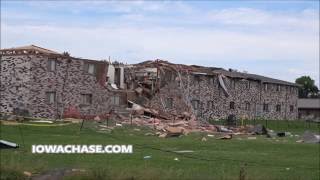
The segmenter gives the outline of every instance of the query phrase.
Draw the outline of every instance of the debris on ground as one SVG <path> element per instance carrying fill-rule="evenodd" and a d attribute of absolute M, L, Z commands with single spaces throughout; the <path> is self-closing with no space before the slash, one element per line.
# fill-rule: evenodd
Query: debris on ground
<path fill-rule="evenodd" d="M 23 174 L 28 177 L 31 177 L 32 175 L 32 173 L 27 171 L 24 171 Z"/>
<path fill-rule="evenodd" d="M 265 135 L 269 138 L 275 138 L 277 136 L 277 132 L 276 134 L 273 130 L 268 130 L 267 134 Z"/>
<path fill-rule="evenodd" d="M 248 130 L 255 134 L 260 135 L 268 134 L 267 133 L 267 129 L 265 128 L 266 127 L 260 124 L 256 124 L 258 125 L 255 125 L 252 129 Z"/>
<path fill-rule="evenodd" d="M 302 136 L 301 135 L 302 139 L 301 138 L 302 142 L 309 143 L 320 143 L 320 135 L 318 134 L 313 133 L 309 131 L 305 131 L 303 135 Z"/>
<path fill-rule="evenodd" d="M 229 134 L 225 135 L 221 137 L 217 138 L 218 139 L 227 140 L 232 139 L 232 134 Z"/>
<path fill-rule="evenodd" d="M 190 150 L 182 150 L 180 151 L 173 151 L 176 153 L 191 153 L 195 151 Z"/>
<path fill-rule="evenodd" d="M 34 123 L 49 123 L 50 124 L 55 123 L 53 121 L 45 120 L 34 120 L 29 122 Z"/>
<path fill-rule="evenodd" d="M 150 155 L 146 156 L 144 156 L 143 159 L 151 159 L 153 157 Z"/>
<path fill-rule="evenodd" d="M 284 132 L 278 132 L 277 135 L 279 137 L 285 137 L 286 135 L 286 133 Z"/>
<path fill-rule="evenodd" d="M 0 149 L 14 149 L 19 147 L 19 145 L 15 143 L 3 140 L 0 140 Z"/>
<path fill-rule="evenodd" d="M 47 171 L 39 175 L 31 176 L 31 179 L 34 180 L 56 180 L 63 179 L 64 177 L 73 175 L 78 173 L 82 173 L 86 171 L 82 169 L 71 169 L 61 168 L 59 169 L 55 169 Z"/>
<path fill-rule="evenodd" d="M 250 140 L 254 140 L 258 138 L 256 137 L 249 137 L 246 139 Z"/>
<path fill-rule="evenodd" d="M 165 129 L 167 132 L 167 136 L 171 137 L 172 136 L 179 136 L 183 134 L 183 129 L 178 127 L 166 127 Z"/>

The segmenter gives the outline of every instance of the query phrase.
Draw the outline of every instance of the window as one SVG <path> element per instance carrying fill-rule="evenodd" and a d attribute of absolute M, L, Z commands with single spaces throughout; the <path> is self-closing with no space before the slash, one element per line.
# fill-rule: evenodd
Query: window
<path fill-rule="evenodd" d="M 207 101 L 207 109 L 214 109 L 214 105 L 213 101 Z"/>
<path fill-rule="evenodd" d="M 166 98 L 165 105 L 166 108 L 172 108 L 173 106 L 173 98 Z"/>
<path fill-rule="evenodd" d="M 199 109 L 199 107 L 200 101 L 198 100 L 192 100 L 192 102 L 191 100 L 192 106 L 195 110 Z"/>
<path fill-rule="evenodd" d="M 281 86 L 279 85 L 277 85 L 277 91 L 280 92 L 281 88 Z"/>
<path fill-rule="evenodd" d="M 246 85 L 246 89 L 250 89 L 251 87 L 250 81 L 247 81 L 245 85 Z"/>
<path fill-rule="evenodd" d="M 89 105 L 87 104 L 92 104 L 92 94 L 81 94 L 81 100 L 82 102 L 80 103 L 84 104 Z"/>
<path fill-rule="evenodd" d="M 277 105 L 276 106 L 276 110 L 277 112 L 281 112 L 281 105 L 279 104 Z"/>
<path fill-rule="evenodd" d="M 47 64 L 47 70 L 50 71 L 55 71 L 56 69 L 56 59 L 48 59 Z"/>
<path fill-rule="evenodd" d="M 91 74 L 95 74 L 96 70 L 95 65 L 91 63 L 85 63 L 84 66 L 84 71 L 87 73 Z"/>
<path fill-rule="evenodd" d="M 264 112 L 268 112 L 269 110 L 268 105 L 269 104 L 265 103 L 263 105 L 263 110 Z"/>
<path fill-rule="evenodd" d="M 208 84 L 210 85 L 214 85 L 215 84 L 215 80 L 213 76 L 208 76 Z"/>
<path fill-rule="evenodd" d="M 120 105 L 120 97 L 118 96 L 111 96 L 111 104 L 114 105 Z"/>
<path fill-rule="evenodd" d="M 234 102 L 230 102 L 230 109 L 235 109 L 235 103 Z"/>
<path fill-rule="evenodd" d="M 200 77 L 201 76 L 195 75 L 194 76 L 194 81 L 199 85 L 201 80 Z"/>
<path fill-rule="evenodd" d="M 293 112 L 294 108 L 294 106 L 292 105 L 290 105 L 290 112 Z"/>
<path fill-rule="evenodd" d="M 231 89 L 235 89 L 235 80 L 234 79 L 230 79 L 230 87 Z"/>
<path fill-rule="evenodd" d="M 47 103 L 52 104 L 56 102 L 56 93 L 54 92 L 46 92 L 46 99 Z"/>
<path fill-rule="evenodd" d="M 264 91 L 267 91 L 268 89 L 268 84 L 266 82 L 264 85 Z"/>
<path fill-rule="evenodd" d="M 250 110 L 250 103 L 249 102 L 245 102 L 245 110 L 248 111 Z"/>

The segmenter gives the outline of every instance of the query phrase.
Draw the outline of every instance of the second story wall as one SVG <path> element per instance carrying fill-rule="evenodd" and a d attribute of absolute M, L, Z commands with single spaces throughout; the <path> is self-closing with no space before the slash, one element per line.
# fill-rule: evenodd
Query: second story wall
<path fill-rule="evenodd" d="M 12 112 L 16 109 L 24 109 L 29 106 L 29 90 L 31 86 L 31 66 L 30 59 L 32 59 L 32 56 L 19 55 L 15 56 L 1 56 L 0 65 L 0 106 L 0 112 L 8 113 Z"/>

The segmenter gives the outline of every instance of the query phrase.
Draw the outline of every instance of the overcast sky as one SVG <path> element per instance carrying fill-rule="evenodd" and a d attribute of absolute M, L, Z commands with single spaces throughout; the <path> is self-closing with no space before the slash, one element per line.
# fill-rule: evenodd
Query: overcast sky
<path fill-rule="evenodd" d="M 143 1 L 67 1 L 63 2 L 55 1 L 1 1 L 1 48 L 6 48 L 33 44 L 60 52 L 67 51 L 73 56 L 101 60 L 110 57 L 115 60 L 132 63 L 153 59 L 163 59 L 176 63 L 193 64 L 236 69 L 268 76 L 293 82 L 298 77 L 302 75 L 310 75 L 319 86 L 319 1 L 260 1 L 213 1 L 151 1 L 147 2 Z"/>

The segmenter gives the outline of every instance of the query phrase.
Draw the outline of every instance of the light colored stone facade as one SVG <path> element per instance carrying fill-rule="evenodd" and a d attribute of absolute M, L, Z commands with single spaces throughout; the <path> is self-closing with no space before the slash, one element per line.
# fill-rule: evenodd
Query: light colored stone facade
<path fill-rule="evenodd" d="M 295 84 L 267 78 L 265 77 L 261 80 L 257 79 L 233 77 L 229 76 L 229 72 L 220 70 L 216 72 L 195 74 L 178 70 L 175 68 L 174 78 L 170 78 L 173 80 L 166 80 L 166 85 L 160 89 L 158 93 L 153 97 L 149 104 L 150 107 L 163 110 L 164 111 L 174 112 L 178 114 L 184 111 L 191 111 L 196 114 L 199 119 L 207 120 L 210 119 L 225 119 L 231 114 L 236 115 L 237 118 L 250 119 L 256 118 L 279 119 L 297 119 L 298 115 L 297 103 L 298 93 L 298 88 Z M 220 74 L 224 75 L 224 81 L 230 96 L 225 94 L 219 82 L 218 77 Z M 166 100 L 171 98 L 173 101 L 173 106 L 170 108 L 165 108 L 163 105 Z M 241 75 L 243 73 L 232 72 L 236 75 Z M 179 67 L 179 66 L 170 64 L 169 66 Z M 157 67 L 156 62 L 153 67 Z M 162 73 L 158 76 L 164 76 Z"/>
<path fill-rule="evenodd" d="M 163 69 L 159 68 L 159 61 L 154 61 L 150 63 L 143 63 L 124 67 L 118 64 L 113 65 L 104 61 L 96 61 L 71 57 L 45 50 L 45 53 L 35 53 L 41 48 L 37 47 L 36 51 L 25 52 L 21 49 L 19 54 L 12 49 L 13 55 L 4 50 L 1 56 L 0 113 L 12 113 L 16 109 L 23 109 L 28 111 L 30 116 L 39 117 L 58 118 L 75 111 L 82 116 L 89 116 L 104 115 L 120 104 L 126 104 L 126 99 L 141 101 L 144 106 L 172 114 L 179 114 L 186 111 L 192 112 L 200 119 L 204 120 L 225 118 L 232 114 L 239 118 L 251 119 L 258 117 L 272 119 L 296 119 L 298 115 L 297 103 L 298 93 L 296 84 L 256 75 L 227 71 L 220 68 L 209 68 L 197 66 L 176 65 L 161 60 Z M 138 81 L 140 75 L 146 72 L 134 70 L 145 68 L 152 74 L 152 78 L 143 77 L 141 83 L 148 83 L 143 91 L 147 92 L 147 96 L 136 93 L 135 89 L 142 86 Z M 217 78 L 222 76 L 228 94 Z M 111 88 L 110 81 L 114 81 L 115 85 L 123 89 Z M 143 78 L 149 79 L 145 82 Z M 110 69 L 114 71 L 112 74 Z"/>
<path fill-rule="evenodd" d="M 30 116 L 38 117 L 57 118 L 61 117 L 70 108 L 75 109 L 82 115 L 92 116 L 107 113 L 111 108 L 111 98 L 115 94 L 105 86 L 108 62 L 86 60 L 59 55 L 47 55 L 26 54 L 22 55 L 1 55 L 1 86 L 0 90 L 1 106 L 0 112 L 7 113 L 13 112 L 15 108 L 23 109 L 27 109 Z M 94 74 L 89 74 L 84 68 L 86 64 L 93 64 L 95 68 Z M 48 69 L 48 59 L 55 61 L 55 67 L 52 71 Z M 48 93 L 54 93 L 54 102 L 48 102 Z M 88 100 L 83 99 L 87 96 Z"/>

